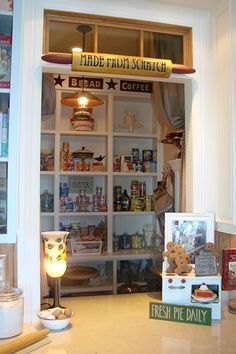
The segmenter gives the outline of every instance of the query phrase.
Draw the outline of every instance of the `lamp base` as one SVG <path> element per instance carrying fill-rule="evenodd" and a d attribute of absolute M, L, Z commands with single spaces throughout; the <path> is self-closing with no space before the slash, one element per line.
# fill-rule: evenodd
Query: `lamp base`
<path fill-rule="evenodd" d="M 64 309 L 65 307 L 61 305 L 59 300 L 60 298 L 60 278 L 54 278 L 54 289 L 53 304 L 51 305 L 48 303 L 44 303 L 40 305 L 43 306 L 47 307 L 47 309 L 58 308 L 58 307 Z"/>

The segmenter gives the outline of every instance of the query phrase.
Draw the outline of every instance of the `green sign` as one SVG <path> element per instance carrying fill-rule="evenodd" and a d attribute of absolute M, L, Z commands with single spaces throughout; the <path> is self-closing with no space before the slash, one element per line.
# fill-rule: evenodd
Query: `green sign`
<path fill-rule="evenodd" d="M 171 304 L 153 303 L 151 301 L 149 308 L 149 317 L 152 319 L 180 322 L 193 324 L 206 325 L 211 326 L 211 308 L 202 307 L 188 306 L 184 306 Z"/>

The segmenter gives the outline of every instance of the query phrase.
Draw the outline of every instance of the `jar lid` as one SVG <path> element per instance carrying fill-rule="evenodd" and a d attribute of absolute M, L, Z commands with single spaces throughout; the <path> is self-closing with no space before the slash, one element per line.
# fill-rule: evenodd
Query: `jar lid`
<path fill-rule="evenodd" d="M 20 288 L 8 287 L 3 287 L 1 288 L 0 289 L 0 302 L 3 302 L 15 300 L 19 298 L 23 294 L 23 290 L 19 289 Z"/>
<path fill-rule="evenodd" d="M 93 158 L 94 152 L 93 152 L 89 150 L 85 149 L 84 145 L 81 150 L 76 150 L 78 151 L 73 152 L 73 157 L 76 158 L 83 158 L 81 159 L 88 158 Z"/>

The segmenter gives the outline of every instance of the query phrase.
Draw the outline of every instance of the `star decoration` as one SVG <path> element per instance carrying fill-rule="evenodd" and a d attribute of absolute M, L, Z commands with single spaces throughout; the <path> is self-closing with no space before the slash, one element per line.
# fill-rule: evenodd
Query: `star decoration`
<path fill-rule="evenodd" d="M 115 86 L 119 83 L 115 83 L 112 78 L 110 81 L 111 82 L 106 82 L 106 83 L 108 86 L 108 90 L 111 89 L 117 90 L 116 89 L 116 87 Z"/>
<path fill-rule="evenodd" d="M 62 79 L 60 73 L 57 78 L 54 78 L 55 83 L 55 87 L 56 85 L 60 85 L 62 88 L 63 84 L 62 86 L 63 81 L 65 81 L 65 79 Z"/>

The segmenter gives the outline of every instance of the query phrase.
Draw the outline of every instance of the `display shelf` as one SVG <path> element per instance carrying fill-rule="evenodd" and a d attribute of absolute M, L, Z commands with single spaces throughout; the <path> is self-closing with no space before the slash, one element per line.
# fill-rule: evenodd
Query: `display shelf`
<path fill-rule="evenodd" d="M 55 215 L 55 213 L 53 212 L 41 212 L 41 217 L 54 217 Z"/>
<path fill-rule="evenodd" d="M 50 135 L 50 134 L 55 135 L 56 133 L 56 131 L 52 129 L 42 129 L 41 132 L 41 134 Z"/>
<path fill-rule="evenodd" d="M 42 123 L 42 144 L 45 149 L 51 149 L 55 151 L 54 158 L 54 172 L 41 171 L 41 190 L 48 186 L 49 191 L 54 191 L 54 218 L 50 218 L 51 213 L 42 213 L 45 220 L 48 214 L 49 221 L 44 221 L 44 225 L 50 224 L 50 220 L 53 219 L 55 230 L 63 226 L 69 228 L 74 224 L 79 228 L 83 229 L 90 225 L 97 225 L 102 221 L 106 228 L 105 242 L 101 254 L 85 255 L 71 255 L 68 241 L 68 255 L 67 260 L 69 265 L 88 263 L 95 266 L 97 262 L 112 262 L 113 283 L 105 286 L 83 286 L 63 287 L 62 292 L 69 294 L 73 294 L 77 292 L 110 291 L 117 294 L 117 262 L 124 261 L 146 260 L 153 260 L 153 249 L 145 246 L 126 249 L 114 249 L 114 235 L 121 235 L 125 232 L 131 236 L 137 233 L 143 236 L 143 227 L 147 224 L 157 225 L 154 209 L 138 211 L 113 211 L 113 188 L 118 185 L 130 192 L 130 185 L 133 180 L 146 183 L 146 193 L 151 196 L 157 184 L 158 170 L 163 166 L 154 164 L 156 170 L 143 172 L 134 170 L 124 171 L 114 171 L 114 156 L 131 155 L 133 147 L 139 150 L 141 160 L 143 156 L 143 151 L 152 151 L 158 161 L 161 153 L 158 141 L 160 137 L 157 121 L 154 114 L 150 94 L 130 93 L 125 94 L 120 92 L 106 91 L 100 92 L 89 90 L 104 100 L 104 105 L 93 107 L 92 116 L 94 120 L 94 128 L 90 131 L 73 131 L 70 121 L 73 116 L 73 108 L 61 104 L 61 99 L 74 92 L 69 88 L 56 88 L 56 107 L 55 116 L 52 120 Z M 88 186 L 85 191 L 92 203 L 92 195 L 96 195 L 96 187 L 101 187 L 106 200 L 107 211 L 92 211 L 90 206 L 88 211 L 62 211 L 60 205 L 61 192 L 59 192 L 59 186 L 65 185 L 70 191 L 63 198 L 71 197 L 76 205 L 75 199 L 79 194 L 79 189 L 71 191 L 72 185 L 80 186 L 80 179 L 85 183 L 87 178 Z M 102 157 L 104 171 L 78 170 L 74 165 L 71 170 L 67 170 L 67 165 L 61 165 L 61 153 L 65 147 L 72 154 L 81 150 L 83 146 L 93 154 L 90 158 L 90 165 L 97 158 Z M 142 128 L 138 129 L 134 128 L 132 132 L 122 127 L 126 112 L 134 112 L 137 120 Z M 51 180 L 46 180 L 53 177 L 53 186 Z M 76 234 L 75 239 L 81 237 Z"/>
<path fill-rule="evenodd" d="M 9 218 L 10 213 L 15 214 L 16 205 L 16 176 L 15 172 L 16 170 L 15 143 L 17 140 L 15 135 L 17 131 L 17 121 L 14 121 L 15 117 L 14 115 L 16 106 L 13 106 L 15 102 L 11 101 L 11 73 L 13 53 L 12 46 L 13 11 L 0 10 L 0 35 L 2 36 L 0 52 L 2 53 L 0 69 L 1 69 L 1 75 L 0 90 L 1 133 L 0 131 L 2 137 L 1 142 L 0 172 L 1 195 L 0 196 L 0 222 L 1 226 L 0 233 L 0 243 L 16 243 L 16 218 L 13 220 Z M 11 117 L 9 113 L 11 110 Z"/>
<path fill-rule="evenodd" d="M 126 132 L 128 133 L 122 132 L 114 132 L 111 134 L 115 137 L 120 137 L 136 139 L 140 138 L 143 139 L 157 139 L 157 134 L 150 134 L 136 133 L 132 133 Z"/>
<path fill-rule="evenodd" d="M 62 132 L 61 130 L 61 135 L 74 136 L 74 135 L 79 136 L 97 136 L 106 137 L 108 136 L 108 132 L 98 131 L 77 131 L 67 130 L 63 130 Z"/>
<path fill-rule="evenodd" d="M 155 212 L 153 211 L 113 211 L 113 216 L 139 216 L 150 215 L 154 216 L 155 214 Z"/>
<path fill-rule="evenodd" d="M 50 176 L 54 176 L 55 174 L 55 172 L 53 171 L 40 171 L 40 173 L 43 177 L 43 175 L 48 176 L 46 175 Z"/>
<path fill-rule="evenodd" d="M 0 94 L 10 94 L 10 89 L 4 88 L 0 88 Z"/>
<path fill-rule="evenodd" d="M 103 172 L 87 171 L 59 171 L 59 175 L 64 176 L 108 176 L 108 172 Z"/>
<path fill-rule="evenodd" d="M 116 176 L 134 177 L 155 177 L 155 179 L 157 175 L 156 173 L 140 172 L 112 172 L 111 175 Z"/>
<path fill-rule="evenodd" d="M 64 217 L 76 217 L 80 216 L 80 217 L 84 216 L 82 217 L 97 216 L 107 216 L 108 214 L 108 212 L 92 212 L 94 211 L 90 212 L 89 211 L 83 212 L 71 212 L 67 211 L 69 212 L 59 212 L 59 216 Z"/>
<path fill-rule="evenodd" d="M 128 260 L 149 259 L 153 259 L 153 250 L 149 249 L 141 249 L 137 250 L 131 249 L 129 250 L 120 250 L 116 252 L 102 252 L 101 254 L 97 255 L 84 255 L 74 256 L 68 255 L 67 259 L 69 263 L 84 262 L 92 261 L 93 262 L 104 260 L 107 261 L 111 261 L 115 260 L 117 261 L 124 260 Z"/>

